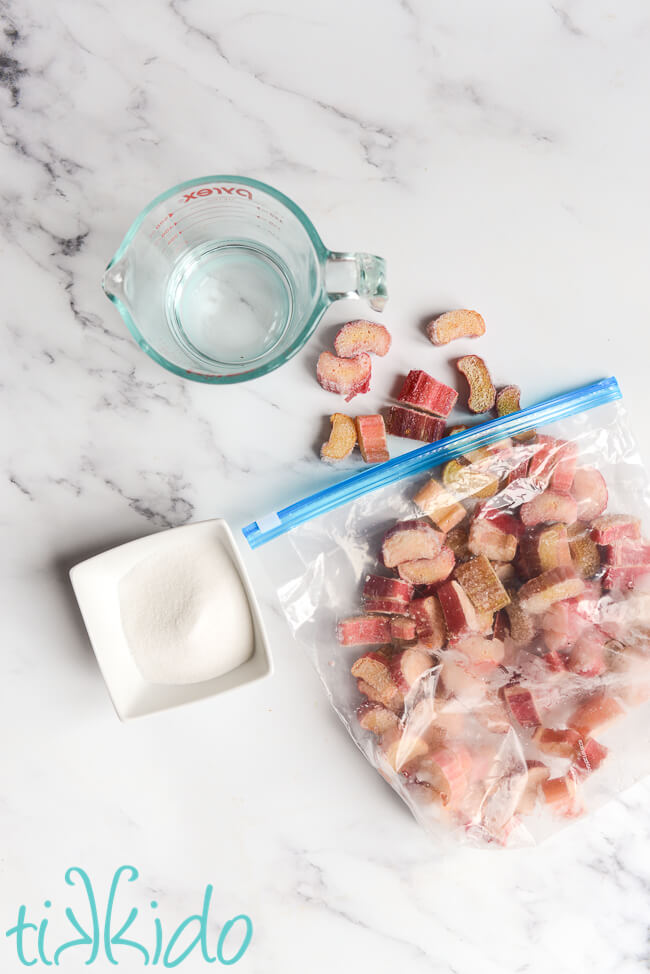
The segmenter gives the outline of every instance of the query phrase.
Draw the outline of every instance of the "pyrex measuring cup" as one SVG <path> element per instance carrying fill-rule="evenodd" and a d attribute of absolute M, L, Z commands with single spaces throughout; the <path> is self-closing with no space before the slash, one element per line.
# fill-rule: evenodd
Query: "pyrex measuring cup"
<path fill-rule="evenodd" d="M 105 293 L 116 305 L 137 342 L 159 364 L 185 378 L 212 383 L 229 383 L 252 379 L 278 368 L 305 344 L 328 305 L 341 297 L 361 296 L 376 310 L 382 310 L 387 298 L 384 260 L 371 254 L 328 251 L 305 213 L 286 196 L 269 186 L 249 178 L 219 175 L 186 181 L 157 197 L 138 216 L 106 269 L 103 284 Z"/>

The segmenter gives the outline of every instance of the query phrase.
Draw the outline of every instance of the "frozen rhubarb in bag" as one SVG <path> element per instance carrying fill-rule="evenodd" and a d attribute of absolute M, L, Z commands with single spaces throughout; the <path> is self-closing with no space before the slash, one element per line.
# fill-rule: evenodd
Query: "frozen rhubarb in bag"
<path fill-rule="evenodd" d="M 517 410 L 377 466 L 248 526 L 244 531 L 253 547 L 284 534 L 261 551 L 269 558 L 286 618 L 297 638 L 309 650 L 332 703 L 357 745 L 432 835 L 497 849 L 531 844 L 592 811 L 650 771 L 650 492 L 647 473 L 637 452 L 615 379 L 604 381 L 524 410 Z"/>

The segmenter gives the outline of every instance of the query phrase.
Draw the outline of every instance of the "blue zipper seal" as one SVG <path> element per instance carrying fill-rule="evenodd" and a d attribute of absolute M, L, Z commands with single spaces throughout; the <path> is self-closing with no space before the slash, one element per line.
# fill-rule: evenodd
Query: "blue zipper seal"
<path fill-rule="evenodd" d="M 481 424 L 372 467 L 245 526 L 242 531 L 251 549 L 255 549 L 300 525 L 368 493 L 397 482 L 409 476 L 429 469 L 485 445 L 621 399 L 622 395 L 616 377 L 610 377 L 534 405 L 500 418 Z"/>

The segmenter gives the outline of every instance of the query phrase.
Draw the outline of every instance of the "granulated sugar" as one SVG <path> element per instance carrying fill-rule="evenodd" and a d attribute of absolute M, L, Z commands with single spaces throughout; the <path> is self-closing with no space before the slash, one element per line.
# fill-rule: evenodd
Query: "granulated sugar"
<path fill-rule="evenodd" d="M 254 647 L 253 625 L 247 599 L 238 573 L 226 549 L 212 538 L 203 538 L 199 535 L 192 540 L 180 540 L 168 551 L 146 557 L 123 577 L 119 585 L 121 619 L 128 644 L 141 675 L 149 682 L 159 684 L 188 684 L 209 680 L 230 671 L 250 658 Z"/>

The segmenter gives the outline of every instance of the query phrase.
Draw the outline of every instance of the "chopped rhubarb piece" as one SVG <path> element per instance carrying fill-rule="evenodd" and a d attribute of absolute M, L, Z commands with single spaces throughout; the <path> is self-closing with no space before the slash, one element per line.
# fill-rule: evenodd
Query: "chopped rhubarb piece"
<path fill-rule="evenodd" d="M 484 700 L 486 689 L 483 677 L 472 669 L 469 663 L 444 658 L 441 676 L 441 681 L 445 695 L 450 696 L 460 701 L 464 706 L 473 707 Z"/>
<path fill-rule="evenodd" d="M 587 625 L 587 621 L 579 611 L 579 603 L 571 600 L 554 603 L 544 614 L 541 623 L 545 641 L 549 650 L 564 650 L 575 642 Z"/>
<path fill-rule="evenodd" d="M 631 566 L 639 566 L 650 567 L 650 543 L 646 541 L 641 541 L 629 538 L 623 538 L 606 547 L 605 552 L 605 563 L 609 565 L 630 567 Z"/>
<path fill-rule="evenodd" d="M 357 679 L 362 680 L 376 690 L 382 691 L 386 688 L 391 688 L 394 684 L 390 674 L 388 657 L 384 654 L 379 652 L 369 652 L 355 660 L 351 668 L 351 674 Z"/>
<path fill-rule="evenodd" d="M 331 462 L 337 462 L 346 458 L 350 455 L 356 443 L 357 437 L 355 423 L 351 418 L 343 414 L 335 413 L 330 418 L 332 427 L 329 439 L 321 448 L 321 458 Z"/>
<path fill-rule="evenodd" d="M 371 359 L 367 354 L 363 353 L 353 358 L 340 358 L 328 351 L 323 351 L 319 357 L 317 367 L 317 379 L 324 390 L 344 395 L 348 402 L 358 394 L 368 392 L 370 387 L 371 367 Z"/>
<path fill-rule="evenodd" d="M 539 761 L 533 760 L 526 761 L 527 767 L 527 779 L 525 789 L 520 799 L 517 809 L 518 814 L 530 814 L 533 812 L 539 796 L 542 784 L 548 780 L 550 776 L 550 772 L 546 765 Z"/>
<path fill-rule="evenodd" d="M 485 333 L 485 323 L 483 318 L 477 311 L 465 309 L 458 309 L 443 314 L 429 322 L 426 329 L 429 340 L 435 345 L 444 345 L 456 339 L 479 337 Z"/>
<path fill-rule="evenodd" d="M 513 583 L 516 577 L 516 572 L 512 563 L 495 561 L 491 563 L 494 571 L 500 581 L 504 587 Z"/>
<path fill-rule="evenodd" d="M 568 492 L 571 488 L 574 481 L 576 470 L 578 454 L 577 446 L 575 443 L 558 441 L 558 446 L 556 450 L 556 461 L 551 473 L 550 482 L 550 486 L 555 490 L 562 492 Z"/>
<path fill-rule="evenodd" d="M 403 731 L 398 727 L 384 734 L 381 741 L 381 749 L 388 763 L 393 770 L 399 772 L 409 763 L 426 754 L 429 749 L 427 741 L 417 735 L 409 733 L 408 729 Z"/>
<path fill-rule="evenodd" d="M 586 535 L 569 540 L 569 548 L 572 562 L 576 570 L 581 577 L 585 579 L 592 578 L 601 569 L 601 563 L 599 550 L 597 545 L 590 537 Z"/>
<path fill-rule="evenodd" d="M 487 412 L 494 407 L 496 399 L 496 391 L 487 368 L 483 359 L 475 355 L 467 355 L 460 358 L 456 364 L 457 369 L 464 375 L 467 380 L 469 387 L 468 409 L 472 412 L 477 414 Z"/>
<path fill-rule="evenodd" d="M 364 461 L 368 463 L 381 463 L 387 461 L 389 457 L 386 441 L 386 430 L 383 417 L 379 414 L 374 414 L 356 417 L 356 429 L 360 450 Z"/>
<path fill-rule="evenodd" d="M 564 729 L 552 729 L 539 726 L 533 734 L 532 741 L 541 752 L 564 758 L 571 758 L 577 753 L 580 734 L 575 730 L 570 728 Z"/>
<path fill-rule="evenodd" d="M 467 546 L 468 540 L 468 527 L 464 524 L 460 524 L 448 531 L 446 536 L 445 543 L 455 554 L 457 562 L 465 559 L 471 555 Z"/>
<path fill-rule="evenodd" d="M 514 644 L 519 647 L 526 645 L 533 639 L 537 631 L 536 625 L 534 620 L 531 616 L 521 605 L 517 597 L 512 597 L 509 605 L 505 607 L 505 611 L 508 617 L 510 633 L 510 637 Z"/>
<path fill-rule="evenodd" d="M 485 555 L 480 555 L 456 567 L 455 575 L 477 611 L 493 613 L 507 606 L 510 602 L 510 598 Z"/>
<path fill-rule="evenodd" d="M 416 622 L 411 618 L 405 617 L 403 618 L 400 617 L 396 618 L 392 618 L 389 623 L 391 641 L 398 644 L 415 641 L 417 637 L 416 630 Z"/>
<path fill-rule="evenodd" d="M 519 386 L 515 385 L 507 385 L 499 390 L 496 397 L 496 409 L 498 417 L 509 415 L 520 410 L 520 398 L 521 394 Z"/>
<path fill-rule="evenodd" d="M 461 585 L 455 581 L 445 582 L 437 591 L 446 625 L 450 637 L 458 637 L 469 632 L 476 632 L 478 627 L 475 611 L 470 600 Z"/>
<path fill-rule="evenodd" d="M 556 462 L 556 457 L 555 452 L 558 441 L 554 438 L 540 433 L 537 439 L 536 448 L 533 455 L 530 459 L 528 475 L 535 483 L 545 486 L 549 484 L 552 472 Z"/>
<path fill-rule="evenodd" d="M 351 358 L 363 353 L 373 353 L 379 356 L 385 356 L 391 347 L 391 335 L 384 325 L 365 320 L 353 320 L 344 324 L 335 337 L 334 344 L 336 355 L 345 358 Z"/>
<path fill-rule="evenodd" d="M 519 591 L 518 596 L 520 605 L 527 611 L 534 614 L 544 611 L 554 603 L 579 596 L 583 590 L 585 582 L 579 578 L 571 567 L 559 567 L 546 572 L 524 584 Z"/>
<path fill-rule="evenodd" d="M 417 637 L 425 645 L 435 651 L 441 649 L 446 639 L 446 630 L 443 613 L 438 598 L 433 595 L 425 598 L 415 599 L 410 602 L 409 611 L 411 618 L 415 621 Z"/>
<path fill-rule="evenodd" d="M 577 789 L 575 777 L 570 773 L 563 777 L 550 779 L 543 781 L 541 785 L 545 803 L 555 806 L 570 806 L 576 797 Z"/>
<path fill-rule="evenodd" d="M 507 734 L 510 730 L 512 726 L 509 719 L 504 705 L 498 701 L 491 701 L 487 700 L 483 705 L 476 708 L 473 714 L 477 721 L 491 733 L 500 734 Z"/>
<path fill-rule="evenodd" d="M 607 591 L 628 591 L 635 588 L 638 580 L 650 576 L 650 565 L 634 565 L 630 566 L 607 566 L 602 579 L 603 589 Z"/>
<path fill-rule="evenodd" d="M 340 644 L 345 646 L 366 645 L 380 645 L 390 642 L 391 636 L 390 620 L 379 616 L 359 616 L 340 620 L 337 625 L 337 637 Z"/>
<path fill-rule="evenodd" d="M 444 747 L 436 750 L 421 760 L 415 775 L 416 781 L 426 783 L 439 794 L 444 805 L 455 805 L 463 796 L 467 788 L 467 778 L 465 767 L 464 754 L 460 748 L 454 750 Z"/>
<path fill-rule="evenodd" d="M 518 542 L 514 535 L 506 534 L 490 520 L 478 518 L 472 521 L 468 539 L 468 548 L 471 553 L 477 555 L 483 555 L 490 560 L 504 562 L 512 561 L 516 554 Z"/>
<path fill-rule="evenodd" d="M 568 669 L 584 677 L 593 677 L 602 674 L 606 668 L 605 660 L 607 637 L 595 628 L 589 628 L 580 635 L 572 648 L 568 662 Z"/>
<path fill-rule="evenodd" d="M 504 641 L 507 636 L 509 636 L 509 625 L 506 613 L 502 610 L 497 612 L 494 618 L 493 629 L 493 633 L 494 637 Z"/>
<path fill-rule="evenodd" d="M 389 615 L 404 616 L 408 615 L 408 602 L 398 599 L 377 599 L 372 598 L 364 600 L 363 608 L 366 614 L 384 614 Z"/>
<path fill-rule="evenodd" d="M 518 684 L 511 684 L 503 688 L 503 695 L 507 706 L 513 718 L 523 727 L 536 727 L 541 723 L 535 700 L 531 691 L 527 688 L 523 687 Z"/>
<path fill-rule="evenodd" d="M 356 712 L 358 722 L 363 729 L 369 731 L 375 735 L 380 736 L 390 731 L 397 729 L 399 723 L 398 718 L 394 712 L 378 703 L 370 702 L 366 702 L 359 707 Z"/>
<path fill-rule="evenodd" d="M 485 498 L 494 496 L 498 490 L 498 477 L 481 465 L 475 463 L 467 464 L 462 458 L 448 461 L 443 468 L 443 481 L 446 487 L 451 487 L 460 498 L 471 497 Z"/>
<path fill-rule="evenodd" d="M 458 397 L 458 393 L 450 387 L 440 382 L 422 370 L 411 370 L 408 374 L 397 397 L 397 401 L 443 418 L 447 418 L 452 410 Z"/>
<path fill-rule="evenodd" d="M 580 739 L 578 745 L 578 754 L 575 762 L 575 766 L 579 774 L 583 777 L 598 769 L 608 754 L 608 749 L 593 738 L 588 738 L 585 740 Z"/>
<path fill-rule="evenodd" d="M 479 665 L 495 666 L 501 663 L 504 657 L 504 644 L 497 638 L 488 639 L 480 635 L 467 635 L 454 643 L 454 648 L 467 657 L 472 664 Z"/>
<path fill-rule="evenodd" d="M 413 589 L 412 585 L 400 579 L 391 578 L 370 574 L 365 577 L 363 592 L 363 601 L 384 600 L 392 600 L 407 603 L 411 600 Z"/>
<path fill-rule="evenodd" d="M 558 523 L 538 528 L 527 534 L 520 541 L 520 553 L 526 576 L 530 578 L 550 569 L 563 566 L 571 566 L 572 562 L 567 535 L 566 525 Z"/>
<path fill-rule="evenodd" d="M 576 729 L 585 737 L 590 737 L 594 730 L 605 727 L 618 718 L 623 714 L 623 710 L 615 698 L 600 692 L 589 698 L 575 710 L 567 722 L 569 726 Z"/>
<path fill-rule="evenodd" d="M 556 648 L 549 648 L 548 652 L 545 653 L 543 657 L 543 661 L 551 672 L 557 673 L 565 671 L 567 667 L 563 658 Z"/>
<path fill-rule="evenodd" d="M 369 701 L 380 704 L 389 709 L 396 714 L 400 714 L 403 708 L 404 703 L 402 694 L 392 683 L 380 690 L 367 683 L 362 679 L 357 679 L 357 687 L 360 693 L 368 698 Z"/>
<path fill-rule="evenodd" d="M 451 549 L 445 546 L 434 558 L 423 558 L 402 562 L 397 566 L 400 577 L 416 585 L 431 585 L 436 584 L 448 578 L 454 568 L 455 562 L 455 557 Z"/>
<path fill-rule="evenodd" d="M 444 534 L 432 527 L 428 521 L 423 519 L 415 519 L 398 522 L 385 535 L 382 544 L 382 559 L 385 566 L 390 568 L 398 566 L 403 562 L 412 561 L 416 559 L 429 559 L 434 557 L 440 552 L 444 539 Z"/>
<path fill-rule="evenodd" d="M 513 535 L 519 539 L 524 533 L 524 527 L 519 519 L 512 514 L 497 507 L 493 507 L 489 501 L 485 501 L 477 504 L 473 514 L 476 519 L 487 520 L 504 533 Z"/>
<path fill-rule="evenodd" d="M 570 491 L 577 503 L 577 510 L 578 518 L 583 521 L 590 521 L 602 514 L 606 509 L 608 501 L 608 490 L 603 475 L 593 467 L 584 467 L 576 470 L 574 478 Z"/>
<path fill-rule="evenodd" d="M 433 442 L 439 440 L 444 434 L 445 424 L 444 420 L 406 407 L 394 405 L 389 408 L 386 424 L 387 432 L 398 437 L 408 438 L 426 442 Z"/>
<path fill-rule="evenodd" d="M 400 691 L 404 694 L 408 693 L 424 673 L 431 669 L 432 661 L 430 656 L 415 649 L 405 649 L 390 660 L 390 674 L 393 681 Z"/>
<path fill-rule="evenodd" d="M 592 524 L 591 538 L 599 545 L 612 545 L 624 538 L 639 539 L 641 535 L 640 522 L 638 518 L 627 515 L 604 515 L 595 519 Z"/>
<path fill-rule="evenodd" d="M 572 524 L 577 519 L 577 506 L 575 501 L 570 495 L 551 490 L 546 490 L 521 506 L 520 511 L 521 520 L 526 527 L 532 527 L 540 524 L 552 522 L 561 522 L 565 524 Z"/>
<path fill-rule="evenodd" d="M 467 514 L 466 510 L 439 482 L 432 478 L 418 491 L 414 498 L 414 502 L 419 509 L 431 519 L 441 532 L 448 532 L 464 520 Z"/>

